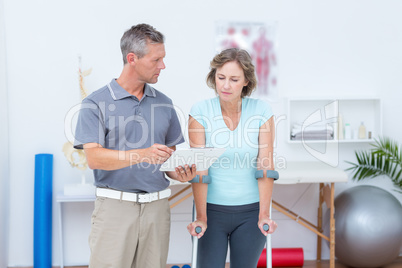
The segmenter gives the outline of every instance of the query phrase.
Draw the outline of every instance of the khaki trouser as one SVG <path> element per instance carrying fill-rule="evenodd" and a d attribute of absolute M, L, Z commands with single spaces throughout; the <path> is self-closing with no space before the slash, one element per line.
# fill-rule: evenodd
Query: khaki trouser
<path fill-rule="evenodd" d="M 144 204 L 101 197 L 97 197 L 91 220 L 92 225 L 89 239 L 89 243 L 91 254 L 89 268 L 161 268 L 166 266 L 168 252 L 170 229 L 170 208 L 167 198 Z"/>

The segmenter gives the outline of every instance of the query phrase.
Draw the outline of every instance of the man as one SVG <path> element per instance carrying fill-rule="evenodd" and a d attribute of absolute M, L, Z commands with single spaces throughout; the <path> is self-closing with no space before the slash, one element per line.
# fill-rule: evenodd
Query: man
<path fill-rule="evenodd" d="M 162 69 L 165 69 L 164 59 L 165 55 L 164 36 L 150 25 L 139 24 L 126 31 L 121 39 L 121 47 L 124 64 L 122 72 L 118 79 L 114 79 L 106 86 L 96 91 L 83 100 L 77 124 L 76 133 L 75 148 L 84 149 L 89 166 L 94 172 L 97 199 L 91 221 L 92 225 L 89 240 L 91 255 L 89 267 L 96 268 L 130 268 L 135 267 L 160 268 L 166 266 L 170 228 L 170 210 L 167 198 L 170 194 L 169 183 L 163 172 L 159 171 L 160 165 L 170 157 L 176 145 L 184 141 L 177 115 L 169 98 L 149 85 L 157 82 Z M 176 167 L 176 172 L 166 172 L 170 178 L 184 182 L 195 177 L 195 166 Z"/>

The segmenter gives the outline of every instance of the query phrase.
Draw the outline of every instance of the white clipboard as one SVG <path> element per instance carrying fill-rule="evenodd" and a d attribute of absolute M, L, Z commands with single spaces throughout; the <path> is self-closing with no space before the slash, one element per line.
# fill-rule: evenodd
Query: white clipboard
<path fill-rule="evenodd" d="M 191 167 L 192 163 L 196 165 L 196 171 L 202 171 L 206 170 L 222 155 L 226 148 L 216 148 L 208 147 L 206 148 L 196 148 L 182 149 L 178 149 L 174 151 L 170 158 L 167 159 L 161 166 L 160 171 L 175 171 L 175 168 L 179 166 L 189 165 Z"/>

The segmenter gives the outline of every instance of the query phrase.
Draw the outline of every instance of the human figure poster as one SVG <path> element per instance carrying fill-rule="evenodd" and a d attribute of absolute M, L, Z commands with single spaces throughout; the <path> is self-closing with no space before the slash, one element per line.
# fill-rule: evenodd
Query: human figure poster
<path fill-rule="evenodd" d="M 247 50 L 252 58 L 254 64 L 258 82 L 258 88 L 253 94 L 254 97 L 266 98 L 275 101 L 278 99 L 277 80 L 278 71 L 277 70 L 278 63 L 276 54 L 277 44 L 275 36 L 276 34 L 277 22 L 225 22 L 221 21 L 216 23 L 216 53 L 228 48 L 239 48 Z"/>

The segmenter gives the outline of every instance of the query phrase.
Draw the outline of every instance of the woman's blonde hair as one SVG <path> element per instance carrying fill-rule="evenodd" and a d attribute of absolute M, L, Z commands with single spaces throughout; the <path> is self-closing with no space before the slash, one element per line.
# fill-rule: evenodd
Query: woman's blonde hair
<path fill-rule="evenodd" d="M 257 80 L 255 74 L 255 69 L 251 58 L 249 54 L 246 50 L 235 48 L 229 48 L 221 52 L 214 57 L 210 64 L 210 71 L 207 76 L 206 81 L 208 86 L 215 90 L 217 94 L 215 77 L 217 69 L 222 67 L 226 63 L 234 61 L 237 62 L 242 69 L 244 73 L 245 79 L 249 83 L 242 88 L 241 98 L 248 96 L 253 92 L 257 85 Z"/>

